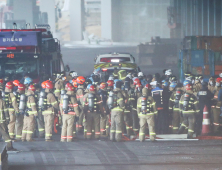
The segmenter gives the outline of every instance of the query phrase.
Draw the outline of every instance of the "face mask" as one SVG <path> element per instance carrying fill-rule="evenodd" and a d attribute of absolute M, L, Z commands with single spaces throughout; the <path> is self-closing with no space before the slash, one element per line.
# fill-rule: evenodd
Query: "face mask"
<path fill-rule="evenodd" d="M 216 86 L 219 87 L 220 85 L 220 83 L 216 82 Z"/>
<path fill-rule="evenodd" d="M 213 85 L 213 81 L 211 81 L 209 82 L 212 87 Z"/>

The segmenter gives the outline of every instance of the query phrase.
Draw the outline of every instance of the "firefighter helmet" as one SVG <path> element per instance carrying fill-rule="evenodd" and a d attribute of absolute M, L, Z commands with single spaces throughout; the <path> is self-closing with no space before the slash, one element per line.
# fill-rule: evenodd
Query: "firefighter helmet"
<path fill-rule="evenodd" d="M 187 80 L 186 79 L 183 83 L 183 86 L 186 86 L 187 84 L 191 84 L 191 81 Z"/>
<path fill-rule="evenodd" d="M 18 86 L 18 90 L 23 91 L 25 91 L 25 85 L 23 84 L 19 84 Z"/>
<path fill-rule="evenodd" d="M 47 81 L 46 84 L 46 89 L 53 89 L 54 87 L 52 83 Z"/>
<path fill-rule="evenodd" d="M 220 77 L 216 79 L 216 82 L 220 83 L 222 81 L 222 77 L 221 79 Z"/>
<path fill-rule="evenodd" d="M 151 90 L 152 88 L 153 87 L 149 84 L 146 84 L 145 87 L 146 89 Z"/>
<path fill-rule="evenodd" d="M 85 78 L 83 76 L 79 76 L 77 79 L 77 83 L 83 85 L 85 82 Z"/>
<path fill-rule="evenodd" d="M 4 80 L 2 79 L 0 79 L 0 84 L 3 84 Z"/>
<path fill-rule="evenodd" d="M 73 81 L 73 85 L 76 89 L 78 87 L 77 82 L 77 80 L 75 80 Z"/>
<path fill-rule="evenodd" d="M 104 82 L 103 81 L 100 85 L 100 89 L 105 89 L 106 87 L 106 83 Z"/>
<path fill-rule="evenodd" d="M 68 82 L 67 84 L 66 82 L 65 88 L 67 88 L 71 86 L 72 86 L 72 84 Z"/>
<path fill-rule="evenodd" d="M 141 83 L 137 83 L 136 86 L 137 88 L 141 88 L 142 86 L 142 84 Z"/>
<path fill-rule="evenodd" d="M 33 81 L 30 77 L 26 77 L 28 78 L 25 78 L 24 84 L 27 85 L 25 84 L 29 84 L 33 82 Z"/>
<path fill-rule="evenodd" d="M 8 82 L 7 84 L 6 82 L 6 88 L 11 89 L 13 89 L 13 83 L 12 82 Z"/>
<path fill-rule="evenodd" d="M 191 84 L 187 84 L 185 87 L 186 90 L 192 90 L 192 85 Z"/>
<path fill-rule="evenodd" d="M 89 89 L 89 91 L 94 92 L 95 92 L 95 86 L 93 85 L 91 85 Z"/>
<path fill-rule="evenodd" d="M 69 86 L 68 87 L 68 91 L 74 91 L 76 89 L 71 85 Z"/>
<path fill-rule="evenodd" d="M 134 85 L 137 85 L 139 82 L 140 84 L 140 82 L 139 78 L 135 78 L 137 79 L 134 79 Z"/>
<path fill-rule="evenodd" d="M 170 85 L 171 88 L 175 88 L 177 85 L 177 83 L 176 82 L 172 82 Z"/>
<path fill-rule="evenodd" d="M 169 83 L 166 81 L 162 84 L 164 87 L 168 87 Z"/>
<path fill-rule="evenodd" d="M 14 86 L 18 86 L 20 82 L 18 81 L 20 80 L 14 80 L 13 83 Z"/>
<path fill-rule="evenodd" d="M 87 87 L 88 90 L 90 88 L 92 84 L 88 84 Z"/>
<path fill-rule="evenodd" d="M 41 86 L 44 90 L 46 87 L 46 81 L 45 81 L 41 83 Z"/>
<path fill-rule="evenodd" d="M 28 89 L 29 90 L 35 92 L 36 90 L 36 89 L 34 85 L 30 85 Z"/>
<path fill-rule="evenodd" d="M 114 83 L 114 81 L 113 80 L 109 80 L 107 81 L 108 87 L 113 87 Z"/>

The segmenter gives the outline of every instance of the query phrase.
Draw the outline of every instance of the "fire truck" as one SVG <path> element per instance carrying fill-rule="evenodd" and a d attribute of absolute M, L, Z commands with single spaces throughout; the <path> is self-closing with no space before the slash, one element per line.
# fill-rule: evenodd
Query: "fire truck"
<path fill-rule="evenodd" d="M 10 79 L 22 79 L 26 75 L 30 76 L 30 77 L 39 81 L 51 77 L 54 72 L 64 72 L 64 64 L 62 58 L 59 39 L 54 38 L 48 28 L 41 28 L 36 26 L 36 29 L 0 29 L 0 78 L 6 77 L 6 75 Z"/>

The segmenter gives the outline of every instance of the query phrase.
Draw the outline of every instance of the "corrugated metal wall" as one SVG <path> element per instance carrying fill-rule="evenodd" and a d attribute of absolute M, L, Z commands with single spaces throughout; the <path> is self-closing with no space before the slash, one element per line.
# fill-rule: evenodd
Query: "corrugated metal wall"
<path fill-rule="evenodd" d="M 218 36 L 222 35 L 222 0 L 173 0 L 173 4 L 175 11 L 175 12 L 177 19 L 177 24 L 181 26 L 180 30 L 180 34 L 175 37 L 176 38 L 187 36 L 199 35 L 210 36 Z"/>

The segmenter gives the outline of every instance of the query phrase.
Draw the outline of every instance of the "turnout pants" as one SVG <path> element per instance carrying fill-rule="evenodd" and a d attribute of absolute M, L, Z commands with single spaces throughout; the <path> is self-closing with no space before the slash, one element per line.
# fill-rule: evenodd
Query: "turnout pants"
<path fill-rule="evenodd" d="M 137 112 L 137 109 L 133 108 L 132 109 L 132 119 L 133 127 L 134 135 L 137 135 L 138 134 L 139 126 L 139 120 Z"/>
<path fill-rule="evenodd" d="M 80 110 L 81 110 L 78 123 L 76 127 L 76 129 L 78 132 L 82 130 L 83 128 L 83 122 L 84 116 L 83 109 L 82 105 L 79 105 Z"/>
<path fill-rule="evenodd" d="M 22 133 L 22 140 L 26 141 L 24 140 L 30 141 L 32 139 L 32 135 L 35 127 L 35 120 L 34 115 L 30 115 L 27 117 L 28 116 L 24 116 L 24 123 Z"/>
<path fill-rule="evenodd" d="M 216 105 L 217 106 L 212 106 L 211 108 L 212 112 L 213 124 L 213 131 L 214 133 L 218 132 L 218 128 L 220 127 L 219 118 L 220 120 L 220 111 L 221 113 L 220 107 Z"/>
<path fill-rule="evenodd" d="M 44 121 L 43 115 L 40 113 L 39 112 L 37 121 L 38 127 L 39 137 L 42 138 L 45 136 L 45 132 Z"/>
<path fill-rule="evenodd" d="M 142 143 L 145 139 L 146 125 L 147 123 L 149 128 L 149 132 L 150 140 L 153 141 L 154 141 L 156 137 L 155 129 L 155 125 L 154 114 L 149 114 L 151 115 L 147 115 L 139 116 L 140 123 L 139 121 L 140 126 L 139 137 L 139 138 Z"/>
<path fill-rule="evenodd" d="M 173 128 L 172 126 L 173 132 L 173 134 L 177 134 L 179 129 L 180 123 L 182 123 L 182 118 L 180 114 L 180 110 L 179 109 L 177 110 L 173 110 L 172 117 L 172 124 Z"/>
<path fill-rule="evenodd" d="M 124 126 L 126 127 L 126 131 L 127 135 L 128 136 L 132 135 L 132 123 L 131 112 L 127 110 L 125 110 L 124 113 L 124 119 L 123 117 L 124 121 Z"/>
<path fill-rule="evenodd" d="M 15 130 L 16 128 L 16 138 L 17 140 L 21 140 L 23 127 L 23 123 L 24 115 L 21 115 L 20 113 L 20 115 L 16 117 Z"/>
<path fill-rule="evenodd" d="M 105 116 L 101 116 L 100 119 L 100 133 L 101 135 L 105 135 L 108 136 L 109 128 L 109 115 L 103 115 Z"/>
<path fill-rule="evenodd" d="M 9 108 L 8 111 L 9 109 L 9 113 L 10 121 L 8 125 L 8 130 L 10 138 L 15 138 L 15 127 L 16 119 L 15 112 L 13 108 Z"/>
<path fill-rule="evenodd" d="M 99 139 L 100 135 L 100 114 L 95 112 L 91 113 L 87 113 L 86 118 L 86 124 L 87 130 L 86 137 L 87 139 L 91 139 L 92 137 L 92 133 L 94 129 L 95 137 L 97 139 Z"/>
<path fill-rule="evenodd" d="M 0 123 L 0 133 L 2 136 L 4 140 L 7 144 L 7 148 L 12 148 L 12 143 L 10 138 L 7 132 L 6 133 L 7 129 L 6 130 L 7 127 L 5 123 Z"/>
<path fill-rule="evenodd" d="M 46 114 L 48 115 L 44 115 L 45 129 L 45 139 L 47 140 L 51 140 L 52 138 L 52 131 L 54 120 L 54 115 L 52 114 Z"/>
<path fill-rule="evenodd" d="M 74 125 L 75 119 L 75 115 L 64 114 L 62 115 L 63 119 L 62 117 L 63 123 L 61 137 L 61 141 L 63 142 L 67 141 L 68 142 L 72 142 L 73 136 Z"/>
<path fill-rule="evenodd" d="M 123 119 L 123 115 L 121 111 L 111 111 L 111 121 L 110 136 L 110 140 L 112 141 L 117 140 L 115 141 L 120 142 L 122 139 L 122 133 Z"/>
<path fill-rule="evenodd" d="M 179 133 L 183 132 L 186 126 L 187 128 L 188 126 L 188 134 L 187 138 L 193 138 L 194 131 L 195 125 L 195 114 L 193 113 L 183 113 L 183 121 L 179 130 Z"/>

